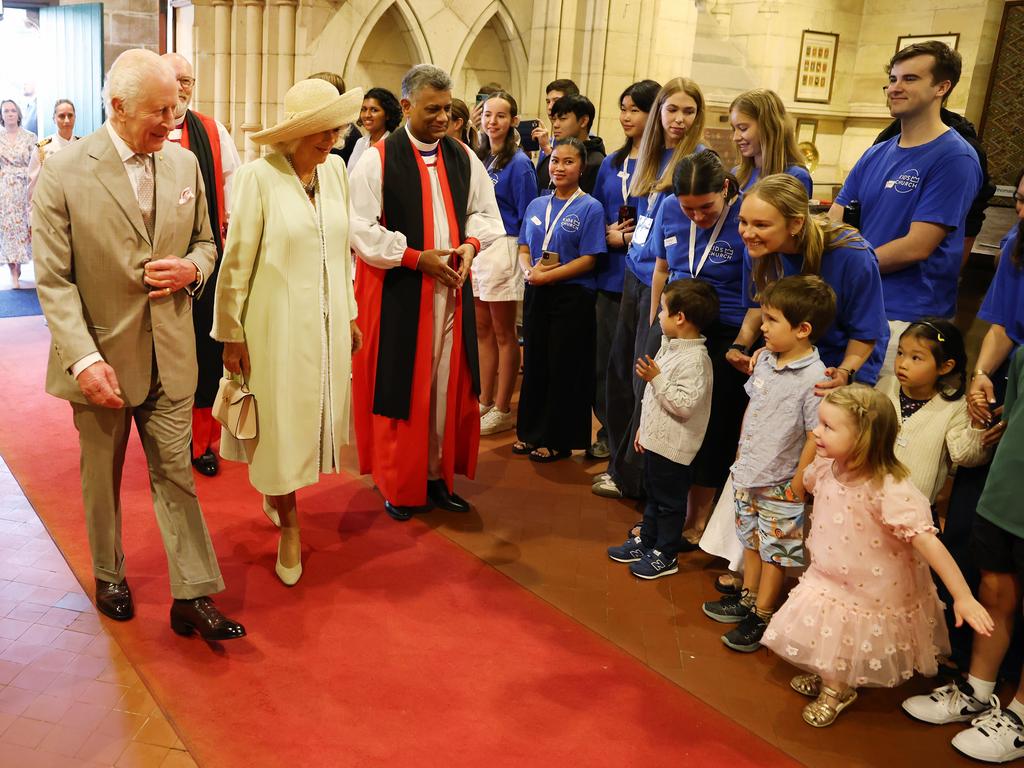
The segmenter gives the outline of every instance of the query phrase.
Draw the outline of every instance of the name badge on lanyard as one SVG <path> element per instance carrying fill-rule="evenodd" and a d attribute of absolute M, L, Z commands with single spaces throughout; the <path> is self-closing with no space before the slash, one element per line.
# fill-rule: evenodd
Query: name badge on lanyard
<path fill-rule="evenodd" d="M 709 238 L 700 260 L 695 269 L 694 264 L 697 225 L 691 221 L 690 226 L 689 249 L 689 261 L 690 273 L 692 278 L 697 278 L 705 264 L 714 245 L 724 225 L 724 223 L 735 200 L 727 204 L 719 217 Z"/>
<path fill-rule="evenodd" d="M 632 243 L 639 245 L 644 245 L 650 233 L 653 222 L 653 216 L 648 215 L 656 206 L 660 193 L 656 192 L 652 192 L 648 197 L 648 205 L 646 214 L 640 216 L 633 233 Z"/>
<path fill-rule="evenodd" d="M 547 204 L 545 219 L 545 234 L 541 250 L 545 252 L 549 250 L 549 245 L 553 235 L 556 226 L 562 217 L 568 210 L 574 201 L 584 194 L 583 190 L 578 188 L 556 215 L 554 221 L 551 221 L 552 203 L 554 197 L 553 193 Z"/>

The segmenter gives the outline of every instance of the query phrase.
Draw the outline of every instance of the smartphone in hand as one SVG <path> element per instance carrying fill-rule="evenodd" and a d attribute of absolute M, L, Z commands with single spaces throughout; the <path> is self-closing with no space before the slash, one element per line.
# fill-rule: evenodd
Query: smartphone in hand
<path fill-rule="evenodd" d="M 539 143 L 533 136 L 533 131 L 539 126 L 539 120 L 535 119 L 529 120 L 521 120 L 516 128 L 520 135 L 520 147 L 527 152 L 539 151 Z"/>

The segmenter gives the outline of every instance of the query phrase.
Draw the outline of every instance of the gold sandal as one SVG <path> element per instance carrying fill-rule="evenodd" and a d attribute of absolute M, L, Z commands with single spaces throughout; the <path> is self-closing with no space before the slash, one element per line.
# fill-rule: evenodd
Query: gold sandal
<path fill-rule="evenodd" d="M 803 709 L 802 715 L 805 722 L 814 727 L 821 728 L 831 725 L 842 711 L 856 700 L 858 695 L 856 689 L 850 688 L 842 694 L 827 686 L 822 685 L 820 694 L 816 700 L 806 705 Z M 838 702 L 834 706 L 827 702 L 830 697 Z"/>
<path fill-rule="evenodd" d="M 811 673 L 798 675 L 791 679 L 790 685 L 793 690 L 805 696 L 816 698 L 820 695 L 821 691 L 822 679 L 819 675 Z"/>

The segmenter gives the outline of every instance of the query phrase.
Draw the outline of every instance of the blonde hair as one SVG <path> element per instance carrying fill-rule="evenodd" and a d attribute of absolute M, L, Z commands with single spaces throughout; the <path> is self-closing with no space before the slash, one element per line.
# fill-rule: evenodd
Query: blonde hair
<path fill-rule="evenodd" d="M 848 413 L 857 427 L 858 435 L 847 463 L 847 469 L 854 474 L 867 474 L 875 483 L 882 484 L 888 475 L 897 480 L 903 480 L 910 476 L 910 470 L 895 457 L 894 448 L 900 426 L 896 411 L 886 395 L 864 384 L 853 384 L 830 390 L 822 400 Z"/>
<path fill-rule="evenodd" d="M 636 169 L 629 192 L 630 196 L 644 197 L 653 192 L 663 192 L 671 190 L 674 170 L 680 159 L 694 152 L 703 137 L 705 122 L 705 104 L 703 95 L 697 83 L 687 78 L 677 77 L 662 86 L 653 104 L 640 142 Z M 682 91 L 696 102 L 697 112 L 693 123 L 683 138 L 675 147 L 668 164 L 659 177 L 659 168 L 663 151 L 666 147 L 665 132 L 661 117 L 661 110 L 667 100 Z"/>
<path fill-rule="evenodd" d="M 832 221 L 825 215 L 811 216 L 808 197 L 804 185 L 789 174 L 778 173 L 761 178 L 746 194 L 747 198 L 756 196 L 780 212 L 788 224 L 800 218 L 803 222 L 796 238 L 798 251 L 802 256 L 801 274 L 820 275 L 823 256 L 828 251 L 845 246 L 867 250 L 868 246 L 854 227 Z M 782 258 L 776 253 L 753 260 L 753 278 L 755 294 L 762 292 L 768 284 L 783 277 Z"/>
<path fill-rule="evenodd" d="M 787 114 L 783 101 L 774 91 L 767 89 L 754 89 L 740 95 L 730 104 L 730 112 L 735 110 L 752 119 L 757 123 L 760 138 L 762 161 L 760 176 L 785 172 L 788 167 L 795 165 L 806 167 L 806 163 L 797 143 L 793 126 Z M 756 170 L 754 158 L 742 157 L 736 175 L 742 186 L 746 186 Z"/>

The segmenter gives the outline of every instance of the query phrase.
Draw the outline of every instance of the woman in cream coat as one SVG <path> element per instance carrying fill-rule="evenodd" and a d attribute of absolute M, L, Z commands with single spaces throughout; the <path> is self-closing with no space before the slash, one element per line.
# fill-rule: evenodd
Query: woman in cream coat
<path fill-rule="evenodd" d="M 281 529 L 275 572 L 287 586 L 298 582 L 302 569 L 295 490 L 318 482 L 320 472 L 339 472 L 341 446 L 347 442 L 349 431 L 351 354 L 361 345 L 354 294 L 348 228 L 348 177 L 343 161 L 329 153 L 345 126 L 357 117 L 363 94 L 359 88 L 340 96 L 334 87 L 322 80 L 301 80 L 285 96 L 286 120 L 252 136 L 254 142 L 272 145 L 272 153 L 237 170 L 233 184 L 232 219 L 216 290 L 213 337 L 224 344 L 224 365 L 232 373 L 242 373 L 257 401 L 258 438 L 243 447 L 224 430 L 221 449 L 224 458 L 249 462 L 250 483 L 264 495 L 264 511 Z"/>

